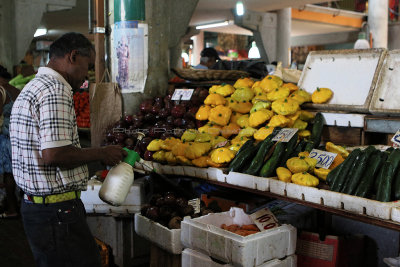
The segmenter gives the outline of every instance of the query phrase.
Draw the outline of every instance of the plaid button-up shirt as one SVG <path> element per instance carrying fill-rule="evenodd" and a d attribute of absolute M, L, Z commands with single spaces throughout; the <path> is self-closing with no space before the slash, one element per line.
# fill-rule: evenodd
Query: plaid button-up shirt
<path fill-rule="evenodd" d="M 45 149 L 71 145 L 80 148 L 73 101 L 72 88 L 68 83 L 59 73 L 48 67 L 41 67 L 35 78 L 24 87 L 13 106 L 10 125 L 10 135 L 12 150 L 12 162 L 13 174 L 17 184 L 25 193 L 33 195 L 45 195 L 56 194 L 76 190 L 86 190 L 88 175 L 87 165 L 83 165 L 70 169 L 61 168 L 44 164 L 41 151 Z"/>

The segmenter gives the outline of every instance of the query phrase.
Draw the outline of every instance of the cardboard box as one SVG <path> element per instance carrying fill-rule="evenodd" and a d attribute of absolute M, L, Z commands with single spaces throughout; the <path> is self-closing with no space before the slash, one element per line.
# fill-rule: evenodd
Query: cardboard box
<path fill-rule="evenodd" d="M 297 257 L 297 263 L 299 267 L 335 267 L 360 266 L 361 262 L 360 260 L 364 249 L 364 241 L 362 236 L 341 237 L 329 235 L 325 237 L 325 240 L 320 240 L 318 233 L 303 232 L 298 236 L 296 253 Z"/>

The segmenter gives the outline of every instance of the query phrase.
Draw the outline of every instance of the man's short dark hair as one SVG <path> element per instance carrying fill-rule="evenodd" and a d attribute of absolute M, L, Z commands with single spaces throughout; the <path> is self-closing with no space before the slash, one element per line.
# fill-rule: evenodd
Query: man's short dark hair
<path fill-rule="evenodd" d="M 7 79 L 11 79 L 11 75 L 7 70 L 6 68 L 1 65 L 0 66 L 0 77 Z"/>
<path fill-rule="evenodd" d="M 71 53 L 72 50 L 77 50 L 80 55 L 90 57 L 91 51 L 95 52 L 95 50 L 92 44 L 84 35 L 80 33 L 71 32 L 63 35 L 53 42 L 50 46 L 50 50 L 49 54 L 50 58 L 55 57 L 62 57 L 66 54 Z"/>
<path fill-rule="evenodd" d="M 220 60 L 220 58 L 217 51 L 213 48 L 212 47 L 208 47 L 208 48 L 203 49 L 201 52 L 200 56 L 203 57 L 214 57 L 216 61 L 217 60 Z"/>

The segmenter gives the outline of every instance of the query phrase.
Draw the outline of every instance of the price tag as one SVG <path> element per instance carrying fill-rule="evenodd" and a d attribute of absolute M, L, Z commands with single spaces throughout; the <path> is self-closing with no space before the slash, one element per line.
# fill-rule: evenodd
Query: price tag
<path fill-rule="evenodd" d="M 218 148 L 223 147 L 227 144 L 228 140 L 221 142 L 216 144 L 214 148 Z"/>
<path fill-rule="evenodd" d="M 310 152 L 309 156 L 310 158 L 314 158 L 318 160 L 317 161 L 316 167 L 325 168 L 323 169 L 328 169 L 334 160 L 337 155 L 336 153 L 333 153 L 316 149 L 314 149 Z"/>
<path fill-rule="evenodd" d="M 192 95 L 194 91 L 194 89 L 175 89 L 173 96 L 172 95 L 171 100 L 190 100 Z"/>
<path fill-rule="evenodd" d="M 193 199 L 188 201 L 188 205 L 189 205 L 193 206 L 194 210 L 194 212 L 195 214 L 200 213 L 200 199 L 198 198 Z"/>
<path fill-rule="evenodd" d="M 252 214 L 250 216 L 259 229 L 262 231 L 268 230 L 279 226 L 279 225 L 278 221 L 274 215 L 268 208 L 264 208 L 259 210 Z"/>
<path fill-rule="evenodd" d="M 287 142 L 291 139 L 298 130 L 297 128 L 283 128 L 272 140 L 272 141 L 276 141 Z"/>
<path fill-rule="evenodd" d="M 399 147 L 400 145 L 400 128 L 395 134 L 391 140 L 393 142 L 393 146 L 395 147 Z"/>

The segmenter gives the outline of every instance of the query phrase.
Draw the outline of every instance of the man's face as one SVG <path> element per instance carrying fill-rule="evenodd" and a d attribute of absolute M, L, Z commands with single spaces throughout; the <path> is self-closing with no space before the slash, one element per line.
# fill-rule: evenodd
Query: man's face
<path fill-rule="evenodd" d="M 95 52 L 91 51 L 90 57 L 82 55 L 78 53 L 75 56 L 75 58 L 69 73 L 70 79 L 70 85 L 71 85 L 73 89 L 78 90 L 82 85 L 87 77 L 88 73 L 89 70 L 94 68 L 95 56 Z"/>

